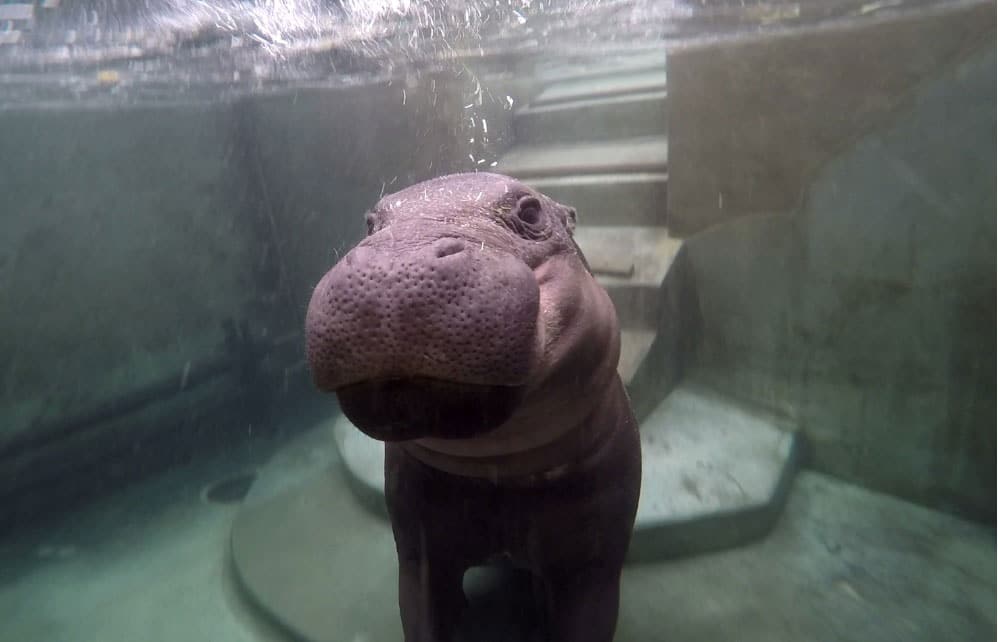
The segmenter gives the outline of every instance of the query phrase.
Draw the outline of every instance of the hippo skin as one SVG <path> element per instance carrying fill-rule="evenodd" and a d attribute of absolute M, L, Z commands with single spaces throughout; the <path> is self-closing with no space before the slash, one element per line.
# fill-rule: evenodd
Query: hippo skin
<path fill-rule="evenodd" d="M 386 500 L 399 558 L 399 604 L 406 642 L 448 642 L 453 639 L 465 600 L 461 581 L 467 568 L 503 557 L 531 571 L 533 592 L 547 638 L 553 642 L 611 642 L 616 625 L 621 571 L 633 527 L 639 494 L 641 458 L 637 425 L 617 370 L 620 347 L 618 320 L 609 296 L 595 280 L 572 236 L 577 213 L 511 178 L 487 173 L 444 175 L 384 197 L 366 215 L 368 235 L 323 277 L 314 291 L 306 317 L 307 353 L 314 381 L 321 390 L 336 392 L 343 412 L 365 434 L 385 442 Z"/>

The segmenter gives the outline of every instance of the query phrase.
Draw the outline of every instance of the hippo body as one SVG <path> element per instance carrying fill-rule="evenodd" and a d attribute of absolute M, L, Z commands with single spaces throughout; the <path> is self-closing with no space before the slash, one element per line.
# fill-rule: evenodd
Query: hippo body
<path fill-rule="evenodd" d="M 382 198 L 367 215 L 368 235 L 326 274 L 315 288 L 306 319 L 307 353 L 317 387 L 337 394 L 343 411 L 362 432 L 386 442 L 385 469 L 386 499 L 399 557 L 399 603 L 406 642 L 450 642 L 465 602 L 461 581 L 467 568 L 501 556 L 531 571 L 548 638 L 557 642 L 611 642 L 617 619 L 620 576 L 636 513 L 641 473 L 638 428 L 616 368 L 620 349 L 618 320 L 609 297 L 593 277 L 572 236 L 576 213 L 511 178 L 492 173 L 445 175 Z"/>

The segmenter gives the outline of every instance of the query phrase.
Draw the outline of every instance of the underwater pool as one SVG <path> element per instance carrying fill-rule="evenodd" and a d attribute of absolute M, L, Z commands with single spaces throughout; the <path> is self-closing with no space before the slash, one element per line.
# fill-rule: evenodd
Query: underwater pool
<path fill-rule="evenodd" d="M 460 641 L 989 640 L 996 636 L 995 467 L 995 5 L 984 1 L 724 0 L 0 0 L 0 516 L 0 640 L 198 640 Z"/>

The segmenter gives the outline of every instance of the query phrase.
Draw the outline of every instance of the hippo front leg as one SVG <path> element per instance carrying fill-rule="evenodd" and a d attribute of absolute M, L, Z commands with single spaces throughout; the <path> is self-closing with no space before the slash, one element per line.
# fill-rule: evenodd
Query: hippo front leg
<path fill-rule="evenodd" d="M 424 552 L 399 550 L 399 604 L 405 642 L 452 642 L 462 612 L 467 604 L 462 588 L 462 581 L 465 568 L 455 562 L 449 552 L 431 549 Z"/>
<path fill-rule="evenodd" d="M 548 633 L 548 640 L 555 641 L 590 642 L 612 642 L 618 615 L 620 583 L 622 563 L 606 568 L 595 568 L 546 571 L 541 582 L 543 586 Z"/>
<path fill-rule="evenodd" d="M 385 451 L 386 501 L 395 539 L 399 565 L 399 604 L 405 642 L 452 642 L 466 604 L 463 588 L 463 574 L 476 561 L 477 545 L 482 536 L 474 527 L 475 522 L 464 517 L 460 508 L 466 504 L 458 489 L 440 482 L 436 473 L 410 457 L 397 444 L 387 443 Z"/>
<path fill-rule="evenodd" d="M 550 642 L 612 642 L 618 616 L 621 577 L 636 514 L 640 491 L 641 465 L 638 434 L 633 416 L 627 411 L 626 419 L 617 429 L 614 437 L 592 460 L 592 467 L 584 467 L 574 475 L 533 495 L 526 555 L 533 570 L 539 577 Z"/>

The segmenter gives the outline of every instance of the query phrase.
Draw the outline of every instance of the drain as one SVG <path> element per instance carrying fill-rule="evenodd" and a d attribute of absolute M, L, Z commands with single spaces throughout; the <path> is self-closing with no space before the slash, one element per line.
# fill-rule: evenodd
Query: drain
<path fill-rule="evenodd" d="M 225 478 L 212 483 L 205 487 L 202 492 L 202 498 L 207 502 L 221 504 L 231 504 L 240 502 L 245 498 L 256 478 L 256 472 L 246 472 Z"/>

